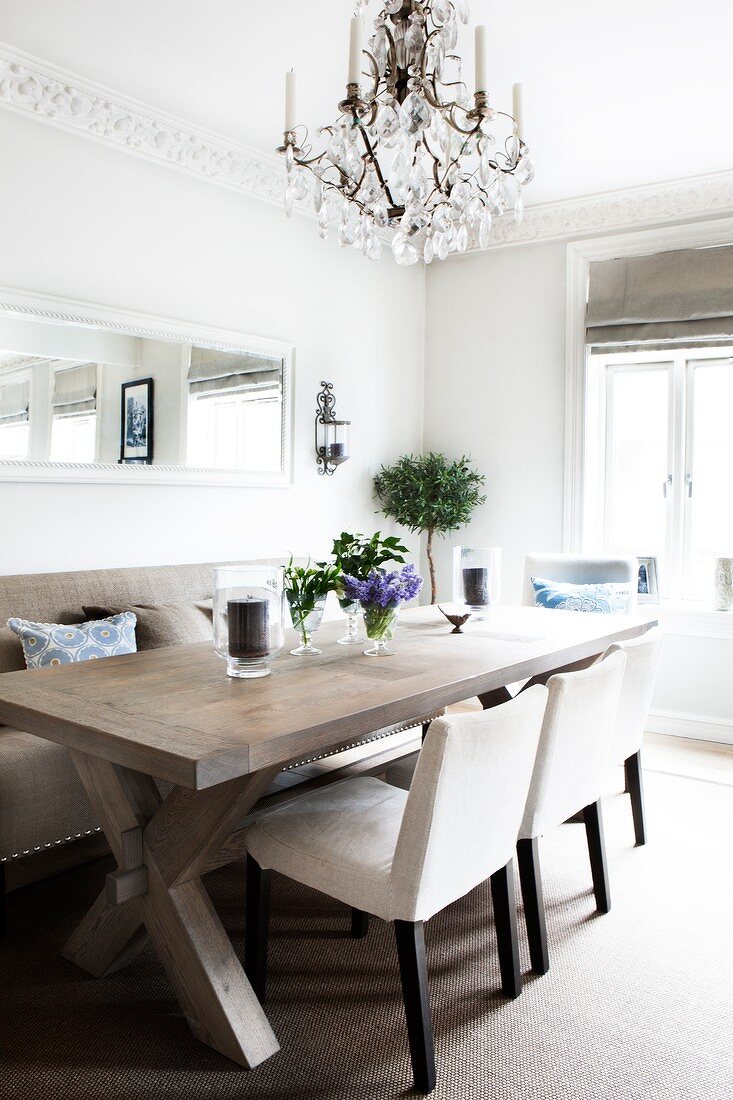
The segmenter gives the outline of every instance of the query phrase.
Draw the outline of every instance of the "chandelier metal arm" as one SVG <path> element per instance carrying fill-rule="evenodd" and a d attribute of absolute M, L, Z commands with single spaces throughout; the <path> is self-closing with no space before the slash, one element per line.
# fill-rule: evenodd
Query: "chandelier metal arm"
<path fill-rule="evenodd" d="M 366 130 L 362 126 L 362 137 L 373 167 L 390 207 L 394 208 L 397 204 L 395 202 L 388 184 L 385 179 Z"/>

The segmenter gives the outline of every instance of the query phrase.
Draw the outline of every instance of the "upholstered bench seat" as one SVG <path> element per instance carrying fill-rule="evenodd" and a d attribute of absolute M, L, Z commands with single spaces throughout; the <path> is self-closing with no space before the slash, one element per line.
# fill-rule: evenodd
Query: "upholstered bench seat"
<path fill-rule="evenodd" d="M 89 803 L 70 756 L 65 748 L 13 727 L 0 725 L 0 860 L 11 860 L 38 851 L 42 851 L 85 835 L 96 830 L 96 825 Z"/>

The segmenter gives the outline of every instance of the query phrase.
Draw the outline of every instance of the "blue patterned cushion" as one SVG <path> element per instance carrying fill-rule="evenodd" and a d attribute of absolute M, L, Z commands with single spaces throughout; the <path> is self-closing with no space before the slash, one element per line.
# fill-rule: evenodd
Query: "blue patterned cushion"
<path fill-rule="evenodd" d="M 33 669 L 77 662 L 136 652 L 135 626 L 137 617 L 130 611 L 104 619 L 70 625 L 37 623 L 17 618 L 9 618 L 7 625 L 21 640 L 27 669 Z"/>
<path fill-rule="evenodd" d="M 548 608 L 610 614 L 617 613 L 624 613 L 630 610 L 633 593 L 632 583 L 615 583 L 575 584 L 532 577 L 531 581 L 535 591 L 535 605 Z"/>

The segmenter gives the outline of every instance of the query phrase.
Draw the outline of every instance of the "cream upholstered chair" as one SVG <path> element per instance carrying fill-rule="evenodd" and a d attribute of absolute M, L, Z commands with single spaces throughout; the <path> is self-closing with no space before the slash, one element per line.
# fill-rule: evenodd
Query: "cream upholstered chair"
<path fill-rule="evenodd" d="M 641 762 L 641 747 L 659 663 L 662 637 L 659 628 L 652 628 L 643 635 L 624 643 L 616 643 L 609 647 L 607 655 L 620 650 L 627 657 L 615 731 L 611 742 L 609 761 L 611 765 L 624 764 L 626 792 L 630 794 L 636 845 L 646 844 L 646 829 Z"/>
<path fill-rule="evenodd" d="M 522 602 L 528 606 L 535 606 L 535 594 L 531 578 L 535 577 L 560 582 L 575 584 L 630 583 L 634 585 L 634 594 L 638 575 L 638 562 L 635 558 L 613 557 L 593 557 L 580 555 L 552 553 L 548 554 L 531 553 L 525 559 L 524 584 Z"/>
<path fill-rule="evenodd" d="M 248 834 L 245 969 L 261 1001 L 265 994 L 270 871 L 275 870 L 342 901 L 354 909 L 394 923 L 415 1086 L 426 1093 L 435 1086 L 435 1068 L 422 923 L 490 877 L 503 989 L 512 998 L 521 992 L 513 880 L 513 854 L 530 783 L 548 690 L 538 686 L 518 699 L 489 712 L 434 720 L 427 734 L 409 793 L 371 777 L 349 779 L 303 797 L 262 818 Z"/>
<path fill-rule="evenodd" d="M 597 908 L 603 913 L 611 909 L 601 811 L 601 797 L 612 738 L 614 733 L 626 658 L 623 652 L 617 651 L 587 669 L 553 675 L 547 683 L 549 695 L 535 764 L 517 847 L 519 868 L 532 967 L 537 973 L 546 973 L 549 968 L 546 927 L 539 861 L 539 837 L 582 810 L 585 824 Z"/>

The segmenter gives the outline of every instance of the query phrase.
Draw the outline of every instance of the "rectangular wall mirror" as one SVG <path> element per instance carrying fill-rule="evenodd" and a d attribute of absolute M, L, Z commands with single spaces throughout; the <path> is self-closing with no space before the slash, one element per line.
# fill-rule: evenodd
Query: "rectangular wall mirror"
<path fill-rule="evenodd" d="M 90 306 L 89 316 L 69 318 L 51 310 L 21 310 L 13 299 L 0 302 L 0 480 L 177 481 L 181 483 L 286 485 L 291 483 L 291 409 L 293 350 L 289 344 L 203 329 L 197 325 L 176 330 L 174 322 L 161 322 L 153 329 L 140 317 L 110 324 Z"/>

